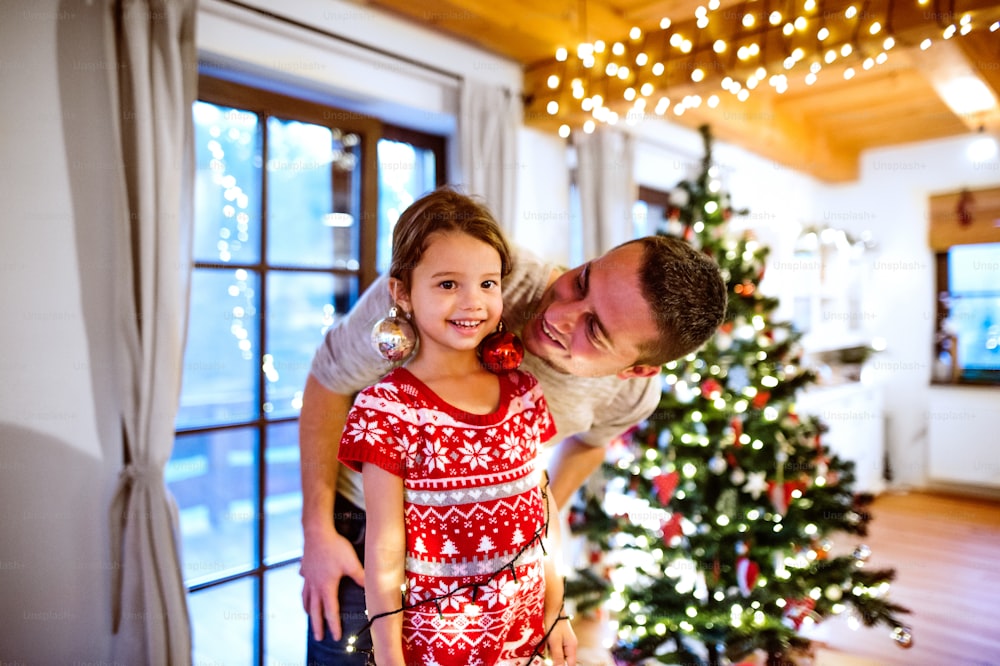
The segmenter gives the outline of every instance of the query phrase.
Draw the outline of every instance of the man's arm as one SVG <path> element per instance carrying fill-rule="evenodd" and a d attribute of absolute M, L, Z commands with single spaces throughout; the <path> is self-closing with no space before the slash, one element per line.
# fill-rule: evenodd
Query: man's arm
<path fill-rule="evenodd" d="M 560 510 L 565 507 L 572 496 L 590 475 L 601 466 L 605 457 L 605 448 L 590 446 L 571 436 L 560 442 L 554 449 L 549 464 L 549 473 L 551 480 L 551 492 L 556 503 Z"/>
<path fill-rule="evenodd" d="M 300 569 L 304 582 L 302 595 L 304 608 L 309 615 L 313 633 L 317 640 L 322 640 L 327 623 L 335 640 L 341 637 L 338 597 L 340 579 L 347 575 L 360 585 L 364 586 L 364 571 L 351 543 L 334 530 L 333 511 L 339 465 L 338 456 L 342 431 L 352 402 L 351 397 L 328 390 L 310 374 L 305 387 L 299 424 L 300 463 L 303 500 L 302 521 L 304 536 L 304 551 Z"/>

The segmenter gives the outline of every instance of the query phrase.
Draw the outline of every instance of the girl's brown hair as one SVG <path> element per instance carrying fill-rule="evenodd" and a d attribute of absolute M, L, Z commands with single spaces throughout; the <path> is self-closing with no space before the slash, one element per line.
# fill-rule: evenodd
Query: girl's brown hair
<path fill-rule="evenodd" d="M 443 187 L 429 193 L 411 204 L 401 215 L 393 231 L 392 259 L 389 270 L 390 277 L 399 279 L 408 289 L 412 270 L 419 263 L 432 235 L 437 232 L 449 232 L 456 231 L 465 233 L 491 246 L 499 253 L 501 261 L 501 278 L 507 277 L 511 269 L 511 250 L 491 212 L 481 203 L 448 187 Z"/>

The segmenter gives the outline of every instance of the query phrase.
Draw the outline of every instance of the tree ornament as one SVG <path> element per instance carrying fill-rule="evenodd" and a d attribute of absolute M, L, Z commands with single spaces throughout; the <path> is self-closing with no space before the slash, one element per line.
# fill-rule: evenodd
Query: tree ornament
<path fill-rule="evenodd" d="M 762 493 L 766 491 L 767 487 L 766 477 L 766 473 L 762 471 L 752 471 L 747 476 L 747 480 L 743 487 L 743 491 L 751 495 L 755 500 L 759 498 Z"/>
<path fill-rule="evenodd" d="M 865 544 L 860 544 L 853 550 L 852 557 L 856 560 L 855 565 L 861 568 L 867 562 L 871 554 L 871 548 Z"/>
<path fill-rule="evenodd" d="M 703 398 L 710 399 L 714 399 L 720 396 L 723 387 L 718 381 L 713 378 L 709 378 L 701 383 L 701 393 Z"/>
<path fill-rule="evenodd" d="M 395 363 L 403 361 L 412 353 L 417 341 L 417 334 L 408 320 L 409 314 L 406 314 L 406 319 L 397 316 L 397 306 L 392 306 L 387 316 L 379 320 L 374 324 L 371 334 L 371 343 L 374 350 L 386 360 Z"/>
<path fill-rule="evenodd" d="M 779 483 L 768 481 L 767 486 L 768 496 L 776 511 L 782 516 L 786 515 L 795 491 L 801 491 L 805 489 L 805 484 L 800 481 L 787 481 L 783 483 Z"/>
<path fill-rule="evenodd" d="M 759 574 L 759 566 L 747 557 L 748 548 L 744 542 L 737 542 L 736 546 L 736 550 L 739 555 L 736 560 L 736 574 L 737 582 L 740 593 L 743 597 L 748 597 L 756 584 Z"/>
<path fill-rule="evenodd" d="M 500 374 L 512 371 L 518 368 L 524 357 L 524 349 L 523 344 L 518 337 L 509 331 L 501 320 L 498 325 L 497 330 L 485 337 L 477 347 L 477 354 L 482 365 L 488 370 L 496 374 Z"/>
<path fill-rule="evenodd" d="M 658 475 L 652 480 L 652 484 L 657 494 L 657 498 L 662 505 L 666 506 L 672 497 L 680 479 L 679 473 L 675 470 L 668 473 Z"/>
<path fill-rule="evenodd" d="M 662 527 L 663 540 L 666 546 L 671 546 L 674 539 L 679 539 L 683 534 L 681 523 L 683 516 L 678 512 L 674 512 L 667 521 L 664 522 Z"/>
<path fill-rule="evenodd" d="M 913 637 L 910 628 L 905 626 L 899 625 L 892 630 L 891 636 L 898 646 L 904 649 L 910 649 L 913 645 Z"/>
<path fill-rule="evenodd" d="M 753 406 L 757 409 L 761 409 L 767 405 L 770 399 L 771 395 L 770 391 L 759 391 L 753 398 L 751 402 Z"/>
<path fill-rule="evenodd" d="M 714 474 L 722 474 L 728 467 L 726 460 L 717 452 L 708 462 L 708 470 Z"/>
<path fill-rule="evenodd" d="M 733 488 L 728 488 L 720 494 L 716 504 L 716 510 L 720 515 L 731 516 L 735 515 L 738 505 L 737 489 Z"/>
<path fill-rule="evenodd" d="M 815 601 L 811 598 L 807 597 L 802 599 L 787 599 L 785 608 L 782 614 L 782 622 L 796 630 L 800 630 L 804 621 L 815 607 Z"/>

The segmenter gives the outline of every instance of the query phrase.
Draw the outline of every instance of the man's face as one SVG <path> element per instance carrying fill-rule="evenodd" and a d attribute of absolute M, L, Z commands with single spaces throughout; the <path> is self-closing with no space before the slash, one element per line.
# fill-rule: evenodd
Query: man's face
<path fill-rule="evenodd" d="M 576 376 L 596 376 L 617 375 L 624 378 L 654 374 L 659 371 L 659 367 L 634 365 L 639 356 L 641 343 L 655 339 L 659 333 L 641 290 L 638 273 L 643 254 L 642 244 L 634 243 L 616 249 L 593 261 L 562 274 L 545 292 L 537 310 L 521 333 L 526 349 L 557 370 Z"/>

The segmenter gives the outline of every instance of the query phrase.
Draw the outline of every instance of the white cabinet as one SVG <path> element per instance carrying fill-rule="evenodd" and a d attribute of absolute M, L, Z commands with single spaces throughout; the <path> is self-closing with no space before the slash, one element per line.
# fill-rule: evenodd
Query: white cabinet
<path fill-rule="evenodd" d="M 928 476 L 930 481 L 954 484 L 969 484 L 1000 488 L 1000 389 L 994 387 L 931 386 L 928 418 Z"/>
<path fill-rule="evenodd" d="M 884 427 L 884 415 L 881 388 L 857 382 L 847 382 L 838 385 L 814 387 L 802 392 L 796 402 L 799 413 L 813 415 L 822 419 L 830 430 L 822 436 L 822 442 L 841 458 L 855 462 L 855 492 L 881 493 L 885 488 L 884 471 L 885 444 Z"/>

